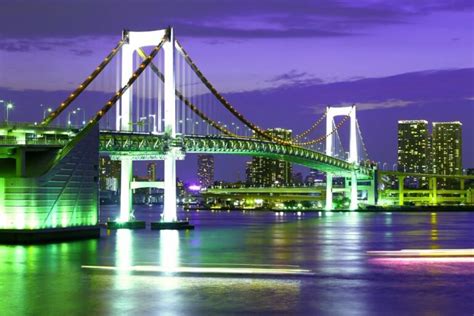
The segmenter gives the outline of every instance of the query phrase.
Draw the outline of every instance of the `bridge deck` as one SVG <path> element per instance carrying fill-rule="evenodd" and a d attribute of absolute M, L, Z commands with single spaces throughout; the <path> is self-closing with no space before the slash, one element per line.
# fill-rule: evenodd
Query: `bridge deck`
<path fill-rule="evenodd" d="M 117 158 L 127 156 L 137 160 L 162 159 L 171 147 L 179 147 L 183 153 L 199 153 L 228 154 L 264 157 L 283 160 L 343 176 L 349 176 L 355 170 L 359 178 L 371 178 L 373 174 L 373 169 L 361 166 L 357 166 L 343 160 L 301 147 L 278 144 L 254 138 L 236 138 L 217 135 L 207 136 L 185 135 L 178 135 L 174 140 L 164 134 L 137 133 L 106 131 L 101 131 L 100 136 L 100 151 L 111 155 Z"/>

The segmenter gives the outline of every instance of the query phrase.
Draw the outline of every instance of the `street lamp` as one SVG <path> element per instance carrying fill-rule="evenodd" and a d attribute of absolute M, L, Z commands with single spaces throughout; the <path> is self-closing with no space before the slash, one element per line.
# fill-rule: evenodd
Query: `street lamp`
<path fill-rule="evenodd" d="M 43 121 L 45 119 L 47 111 L 49 113 L 53 112 L 52 111 L 52 108 L 48 108 L 44 110 L 43 113 Z"/>
<path fill-rule="evenodd" d="M 67 123 L 69 128 L 70 127 L 72 122 L 71 121 L 71 114 L 75 115 L 77 113 L 76 110 L 75 110 L 68 112 L 68 118 Z"/>
<path fill-rule="evenodd" d="M 77 112 L 82 111 L 83 117 L 82 121 L 82 125 L 84 126 L 86 122 L 85 121 L 85 109 L 81 109 L 79 106 L 76 110 Z"/>
<path fill-rule="evenodd" d="M 14 107 L 14 105 L 12 101 L 9 101 L 5 103 L 6 102 L 2 100 L 5 105 L 6 117 L 6 122 L 8 125 L 9 117 L 9 110 L 13 109 Z"/>
<path fill-rule="evenodd" d="M 52 108 L 48 107 L 46 108 L 44 108 L 43 111 L 43 120 L 45 119 L 46 115 L 46 113 L 50 113 L 52 112 Z M 44 104 L 40 104 L 40 108 L 43 108 L 44 106 Z"/>
<path fill-rule="evenodd" d="M 5 101 L 4 100 L 0 100 L 0 103 L 3 103 L 4 105 Z"/>

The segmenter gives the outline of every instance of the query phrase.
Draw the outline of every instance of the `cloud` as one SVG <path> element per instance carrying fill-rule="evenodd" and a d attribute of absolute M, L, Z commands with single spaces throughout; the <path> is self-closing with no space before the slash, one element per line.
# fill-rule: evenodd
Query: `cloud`
<path fill-rule="evenodd" d="M 299 79 L 303 77 L 305 77 L 309 74 L 306 72 L 298 72 L 297 70 L 293 69 L 289 71 L 289 72 L 278 75 L 266 81 L 269 82 L 287 81 L 292 80 Z"/>
<path fill-rule="evenodd" d="M 314 85 L 288 84 L 283 88 L 277 87 L 261 90 L 257 90 L 225 94 L 236 108 L 240 105 L 249 116 L 262 115 L 261 120 L 267 120 L 268 113 L 272 113 L 271 118 L 283 122 L 288 119 L 288 108 L 293 113 L 302 113 L 310 118 L 317 112 L 323 112 L 326 105 L 337 106 L 356 104 L 360 110 L 367 112 L 379 112 L 377 109 L 396 112 L 408 110 L 420 111 L 421 107 L 427 104 L 457 104 L 464 106 L 468 104 L 467 98 L 472 98 L 472 87 L 474 83 L 474 68 L 413 72 L 386 77 L 313 84 Z M 440 113 L 446 113 L 446 109 L 443 108 Z M 302 73 L 294 72 L 297 76 Z M 255 111 L 256 107 L 260 111 Z"/>
<path fill-rule="evenodd" d="M 337 107 L 350 106 L 355 105 L 358 111 L 373 110 L 378 110 L 392 108 L 396 108 L 405 107 L 417 103 L 414 101 L 403 100 L 397 99 L 386 99 L 388 100 L 369 102 L 360 102 L 356 103 L 344 102 L 334 105 L 331 105 Z M 316 113 L 321 113 L 322 108 L 319 106 L 314 108 Z"/>
<path fill-rule="evenodd" d="M 265 81 L 267 82 L 275 84 L 276 87 L 290 86 L 299 85 L 310 85 L 322 83 L 323 81 L 322 79 L 314 77 L 314 76 L 306 72 L 302 72 L 292 68 L 289 72 L 283 73 Z"/>
<path fill-rule="evenodd" d="M 94 52 L 93 50 L 89 49 L 70 49 L 70 50 L 74 55 L 79 56 L 89 56 L 93 54 Z"/>
<path fill-rule="evenodd" d="M 118 2 L 107 0 L 52 0 L 48 1 L 10 1 L 2 3 L 0 14 L 0 35 L 5 38 L 72 37 L 92 35 L 114 35 L 124 28 L 146 30 L 174 25 L 181 36 L 187 36 L 213 38 L 281 38 L 342 36 L 364 33 L 367 28 L 375 26 L 383 26 L 389 23 L 404 23 L 415 17 L 441 11 L 466 11 L 474 9 L 474 1 L 468 0 L 437 1 L 431 0 L 376 0 L 344 1 L 322 0 L 314 1 L 256 0 L 193 0 L 158 1 L 154 0 L 122 0 Z"/>
<path fill-rule="evenodd" d="M 57 39 L 5 39 L 0 42 L 0 50 L 11 52 L 28 52 L 36 50 L 45 51 L 49 51 L 55 48 L 68 46 L 74 44 L 74 41 L 71 40 Z"/>

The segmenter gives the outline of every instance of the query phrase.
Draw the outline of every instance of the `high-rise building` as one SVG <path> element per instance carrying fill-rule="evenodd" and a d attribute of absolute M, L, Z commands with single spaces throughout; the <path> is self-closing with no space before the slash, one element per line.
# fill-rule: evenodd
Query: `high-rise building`
<path fill-rule="evenodd" d="M 249 160 L 251 161 L 246 161 L 245 165 L 246 181 L 246 185 L 250 185 L 249 186 L 254 184 L 253 173 L 253 160 Z"/>
<path fill-rule="evenodd" d="M 149 181 L 156 181 L 156 169 L 157 167 L 155 162 L 152 162 L 147 164 L 147 176 Z"/>
<path fill-rule="evenodd" d="M 212 186 L 214 182 L 214 156 L 212 155 L 199 155 L 198 158 L 198 171 L 197 173 L 199 182 L 201 186 L 206 188 Z"/>
<path fill-rule="evenodd" d="M 445 175 L 457 175 L 462 174 L 462 125 L 459 121 L 453 122 L 433 122 L 431 136 L 428 130 L 428 122 L 423 120 L 416 121 L 398 121 L 398 170 L 402 172 L 425 173 L 431 173 Z M 405 181 L 408 185 L 427 186 L 427 179 L 420 179 L 407 177 Z M 457 187 L 456 181 L 452 181 L 444 179 L 437 179 L 440 188 Z"/>
<path fill-rule="evenodd" d="M 462 123 L 457 121 L 455 122 L 432 122 L 432 141 L 433 161 L 432 163 L 433 173 L 445 175 L 462 175 Z M 443 179 L 440 179 L 439 183 L 440 187 L 448 187 L 450 182 Z"/>
<path fill-rule="evenodd" d="M 246 172 L 247 176 L 247 184 L 258 186 L 287 185 L 291 184 L 292 178 L 292 170 L 291 163 L 281 160 L 259 157 L 253 157 L 251 163 L 247 164 L 247 168 Z M 290 130 L 279 128 L 275 128 L 273 129 L 268 129 L 269 134 L 284 140 L 290 140 L 291 138 L 292 131 Z"/>
<path fill-rule="evenodd" d="M 424 173 L 428 172 L 429 163 L 428 156 L 429 141 L 428 126 L 428 122 L 424 120 L 411 120 L 407 121 L 398 121 L 398 171 L 403 172 Z"/>
<path fill-rule="evenodd" d="M 101 156 L 99 160 L 99 187 L 101 191 L 118 191 L 120 176 L 120 161 L 115 160 L 111 160 L 109 156 Z"/>

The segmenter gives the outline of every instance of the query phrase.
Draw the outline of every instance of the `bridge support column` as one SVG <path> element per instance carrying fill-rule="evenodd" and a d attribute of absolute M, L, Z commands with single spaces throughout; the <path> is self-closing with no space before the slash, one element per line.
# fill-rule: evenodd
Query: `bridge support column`
<path fill-rule="evenodd" d="M 176 201 L 177 197 L 176 192 L 176 159 L 170 156 L 165 158 L 164 163 L 164 196 L 163 221 L 166 222 L 173 222 L 177 220 L 177 205 Z"/>
<path fill-rule="evenodd" d="M 350 210 L 357 210 L 358 208 L 358 202 L 357 177 L 355 170 L 353 172 L 352 170 L 351 181 L 351 191 L 350 206 Z"/>
<path fill-rule="evenodd" d="M 16 175 L 17 177 L 21 177 L 25 176 L 26 169 L 25 158 L 25 150 L 21 148 L 17 148 L 16 151 Z"/>
<path fill-rule="evenodd" d="M 164 53 L 164 74 L 165 78 L 164 85 L 164 105 L 165 133 L 167 134 L 172 138 L 176 138 L 176 102 L 175 97 L 174 54 L 175 46 L 173 29 L 169 29 L 169 40 L 163 45 Z M 173 222 L 177 221 L 176 184 L 176 148 L 171 147 L 164 161 L 164 205 L 162 222 Z"/>
<path fill-rule="evenodd" d="M 370 187 L 368 188 L 367 197 L 367 204 L 372 205 L 376 205 L 376 199 L 377 189 L 376 182 L 373 178 L 371 181 L 370 179 Z"/>
<path fill-rule="evenodd" d="M 404 204 L 404 181 L 405 177 L 403 176 L 398 176 L 398 184 L 399 202 L 399 206 L 403 206 Z"/>
<path fill-rule="evenodd" d="M 466 203 L 466 196 L 465 185 L 465 181 L 464 179 L 460 179 L 460 192 L 461 190 L 460 197 L 460 203 Z"/>
<path fill-rule="evenodd" d="M 132 198 L 133 198 L 132 194 L 131 185 L 133 178 L 133 160 L 121 159 L 121 175 L 120 198 L 120 211 L 119 222 L 126 222 L 131 220 L 130 216 L 132 208 Z"/>
<path fill-rule="evenodd" d="M 437 193 L 437 178 L 435 177 L 433 177 L 429 180 L 431 180 L 431 199 L 430 204 L 432 205 L 436 205 L 438 204 Z"/>
<path fill-rule="evenodd" d="M 333 194 L 332 190 L 333 184 L 333 175 L 328 172 L 326 175 L 326 202 L 325 209 L 326 211 L 330 211 L 333 210 Z"/>

